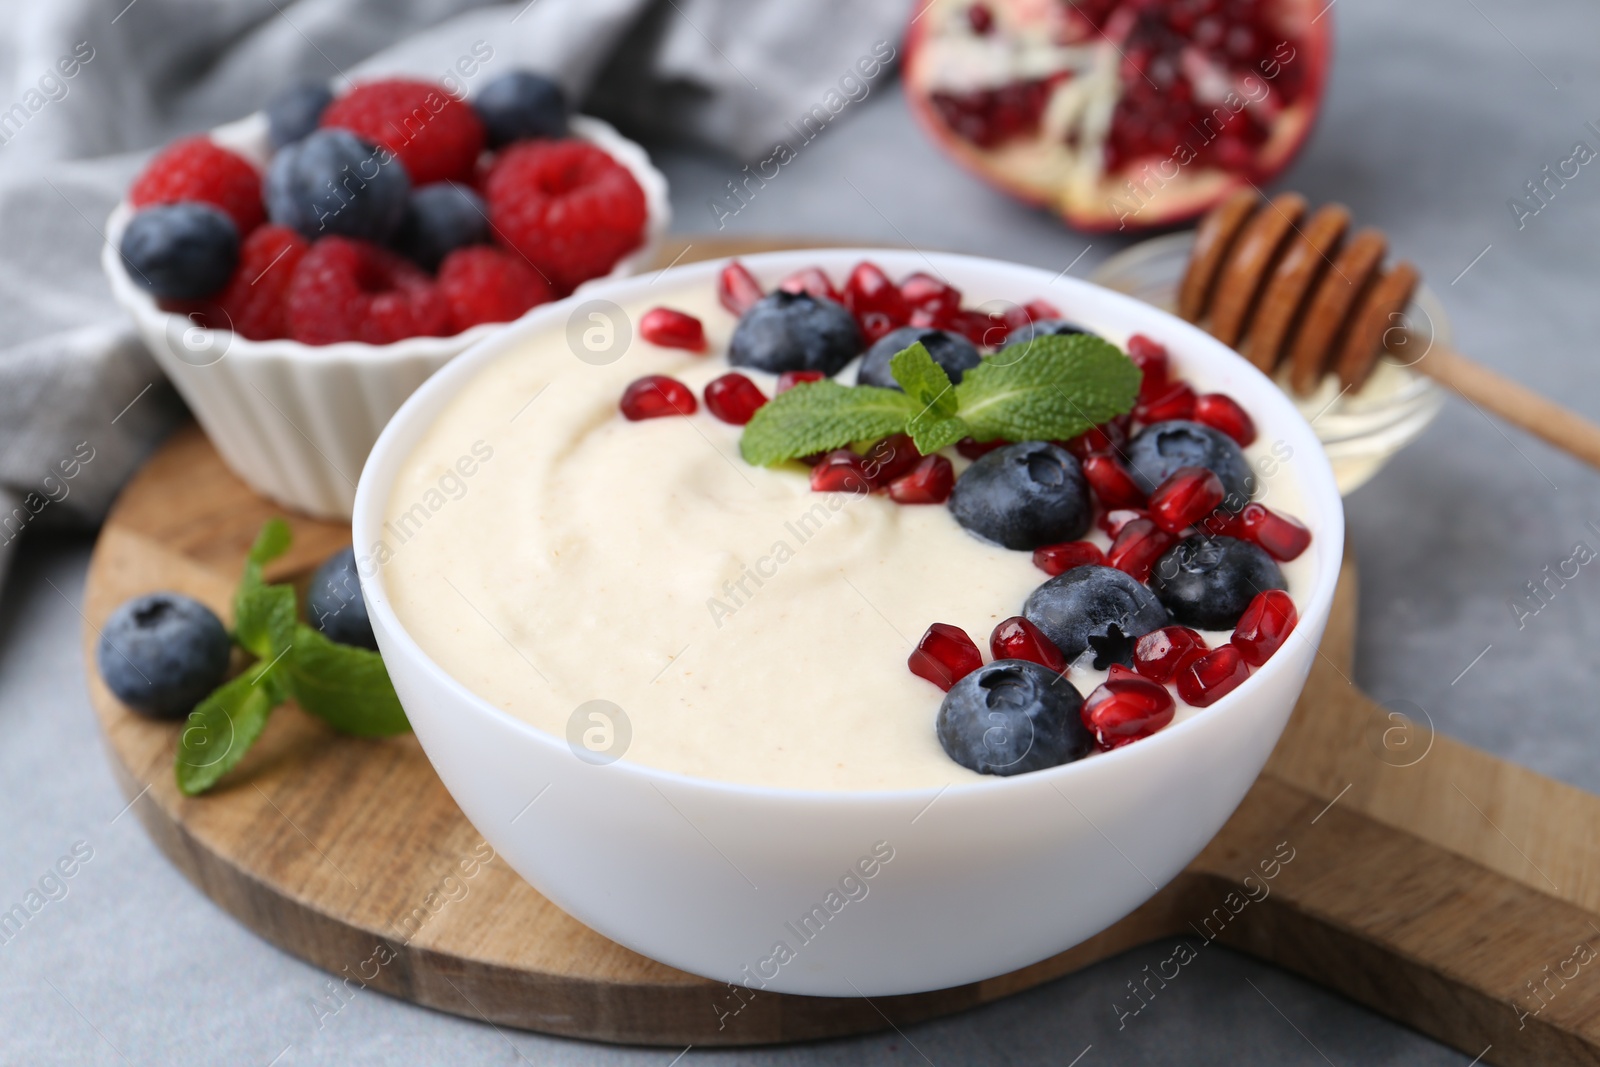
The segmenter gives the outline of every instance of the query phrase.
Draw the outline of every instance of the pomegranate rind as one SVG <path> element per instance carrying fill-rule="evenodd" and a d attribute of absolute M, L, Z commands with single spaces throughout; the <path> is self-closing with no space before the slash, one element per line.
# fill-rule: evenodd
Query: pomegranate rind
<path fill-rule="evenodd" d="M 1036 137 L 1011 141 L 986 149 L 958 136 L 940 116 L 931 101 L 936 65 L 926 44 L 945 19 L 966 18 L 966 7 L 943 0 L 918 0 L 904 39 L 903 82 L 913 117 L 935 143 L 977 177 L 1019 199 L 1051 210 L 1070 226 L 1083 232 L 1140 231 L 1169 227 L 1195 219 L 1238 190 L 1268 183 L 1291 163 L 1313 131 L 1321 109 L 1333 47 L 1330 13 L 1322 0 L 1278 0 L 1274 11 L 1286 35 L 1296 42 L 1295 64 L 1301 65 L 1303 80 L 1298 98 L 1273 117 L 1267 141 L 1256 152 L 1247 171 L 1234 171 L 1193 163 L 1178 167 L 1174 177 L 1166 178 L 1155 168 L 1172 157 L 1151 156 L 1091 180 L 1067 175 L 1079 158 L 1071 149 Z M 1037 0 L 1014 0 L 1032 6 Z"/>

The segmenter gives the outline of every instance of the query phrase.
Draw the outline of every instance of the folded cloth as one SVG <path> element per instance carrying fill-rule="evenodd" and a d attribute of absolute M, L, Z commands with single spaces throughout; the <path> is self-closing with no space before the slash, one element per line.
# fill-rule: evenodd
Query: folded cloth
<path fill-rule="evenodd" d="M 822 106 L 865 57 L 892 60 L 907 11 L 907 0 L 540 0 L 482 7 L 470 0 L 253 0 L 200 4 L 181 0 L 54 0 L 49 4 L 14 4 L 9 14 L 8 46 L 0 58 L 0 583 L 17 540 L 26 533 L 98 524 L 120 486 L 183 415 L 183 408 L 111 296 L 98 264 L 103 222 L 150 151 L 173 137 L 241 117 L 296 81 L 347 82 L 394 72 L 433 78 L 467 93 L 499 73 L 524 66 L 561 80 L 571 97 L 638 134 L 691 139 L 754 161 L 791 137 L 788 124 Z"/>

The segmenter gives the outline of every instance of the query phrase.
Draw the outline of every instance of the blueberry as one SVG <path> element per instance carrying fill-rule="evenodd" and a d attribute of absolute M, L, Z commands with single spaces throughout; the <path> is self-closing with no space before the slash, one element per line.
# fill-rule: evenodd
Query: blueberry
<path fill-rule="evenodd" d="M 471 103 L 485 125 L 490 147 L 497 147 L 513 141 L 528 138 L 558 138 L 566 136 L 568 111 L 565 93 L 558 83 L 542 75 L 527 70 L 515 70 L 500 76 L 487 83 Z"/>
<path fill-rule="evenodd" d="M 1147 495 L 1180 467 L 1202 466 L 1217 474 L 1223 485 L 1226 495 L 1222 506 L 1230 512 L 1239 512 L 1254 495 L 1256 481 L 1248 461 L 1234 440 L 1221 432 L 1203 424 L 1184 420 L 1171 420 L 1149 426 L 1136 435 L 1127 446 L 1126 461 L 1134 480 Z"/>
<path fill-rule="evenodd" d="M 121 236 L 120 253 L 131 278 L 159 299 L 200 299 L 214 295 L 227 285 L 238 262 L 240 241 L 237 227 L 229 216 L 208 203 L 184 202 L 148 207 L 134 215 Z"/>
<path fill-rule="evenodd" d="M 273 156 L 266 173 L 264 192 L 269 215 L 274 223 L 294 228 L 309 239 L 337 235 L 383 242 L 393 235 L 405 214 L 411 183 L 400 161 L 387 149 L 377 147 L 342 129 L 320 129 L 298 142 L 284 147 Z"/>
<path fill-rule="evenodd" d="M 1088 529 L 1093 515 L 1087 484 L 1077 459 L 1064 449 L 1048 442 L 1036 441 L 1009 445 L 985 454 L 965 470 L 956 483 L 948 504 L 954 516 L 964 528 L 984 539 L 1016 550 L 1029 550 L 1048 544 L 1079 539 Z"/>
<path fill-rule="evenodd" d="M 313 574 L 307 591 L 307 611 L 314 625 L 334 642 L 376 650 L 377 646 L 363 597 L 353 548 L 348 547 L 325 560 Z"/>
<path fill-rule="evenodd" d="M 397 250 L 429 271 L 435 271 L 448 253 L 460 247 L 487 242 L 489 238 L 489 224 L 484 200 L 475 192 L 462 184 L 446 181 L 427 185 L 411 192 L 406 212 L 394 242 Z"/>
<path fill-rule="evenodd" d="M 1256 545 L 1229 537 L 1191 536 L 1167 551 L 1152 569 L 1150 583 L 1177 623 L 1203 630 L 1231 630 L 1256 594 L 1270 589 L 1287 589 L 1281 570 L 1268 554 Z"/>
<path fill-rule="evenodd" d="M 1005 776 L 1048 768 L 1082 758 L 1093 749 L 1093 739 L 1081 720 L 1083 697 L 1075 687 L 1061 675 L 1029 660 L 1001 659 L 982 666 L 963 677 L 946 694 L 937 717 L 937 737 L 951 759 L 979 773 Z"/>
<path fill-rule="evenodd" d="M 933 360 L 943 368 L 953 383 L 959 383 L 965 371 L 977 366 L 981 360 L 978 350 L 967 338 L 949 331 L 906 326 L 898 328 L 881 338 L 869 348 L 858 372 L 856 384 L 901 389 L 891 374 L 890 363 L 895 355 L 919 341 L 925 346 Z"/>
<path fill-rule="evenodd" d="M 325 83 L 305 83 L 288 88 L 273 98 L 265 108 L 269 124 L 269 142 L 274 151 L 304 138 L 316 129 L 321 116 L 334 97 L 331 91 Z"/>
<path fill-rule="evenodd" d="M 741 318 L 730 340 L 728 363 L 774 373 L 807 370 L 833 376 L 861 351 L 864 342 L 854 318 L 840 303 L 803 292 L 793 293 L 779 290 L 759 299 Z"/>
<path fill-rule="evenodd" d="M 1066 336 L 1080 334 L 1095 336 L 1092 332 L 1063 319 L 1050 319 L 1032 320 L 1008 334 L 1002 347 L 1024 344 L 1037 337 L 1050 336 Z"/>
<path fill-rule="evenodd" d="M 137 712 L 154 718 L 181 718 L 222 682 L 229 663 L 230 639 L 220 620 L 211 610 L 191 598 L 174 593 L 158 592 L 134 598 L 121 604 L 104 624 L 97 648 L 97 666 L 108 688 L 125 704 Z"/>
<path fill-rule="evenodd" d="M 1087 650 L 1095 652 L 1094 667 L 1103 671 L 1113 663 L 1131 665 L 1134 642 L 1145 634 L 1170 624 L 1167 609 L 1150 589 L 1123 571 L 1099 565 L 1085 565 L 1066 571 L 1037 587 L 1025 602 L 1022 614 L 1058 646 L 1069 665 Z"/>

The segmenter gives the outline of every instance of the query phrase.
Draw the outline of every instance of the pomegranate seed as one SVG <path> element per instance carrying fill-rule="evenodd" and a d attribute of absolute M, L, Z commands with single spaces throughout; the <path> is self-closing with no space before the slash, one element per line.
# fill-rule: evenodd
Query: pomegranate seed
<path fill-rule="evenodd" d="M 1142 372 L 1138 400 L 1142 403 L 1152 400 L 1166 389 L 1170 373 L 1168 352 L 1164 346 L 1141 334 L 1135 334 L 1128 339 L 1127 352 L 1130 359 Z"/>
<path fill-rule="evenodd" d="M 1155 563 L 1176 541 L 1172 535 L 1160 529 L 1149 519 L 1134 519 L 1121 527 L 1107 555 L 1107 565 L 1123 571 L 1141 582 L 1146 581 Z"/>
<path fill-rule="evenodd" d="M 1123 465 L 1110 455 L 1102 454 L 1091 454 L 1082 461 L 1082 467 L 1085 477 L 1101 504 L 1108 509 L 1137 508 L 1145 504 L 1146 498 Z"/>
<path fill-rule="evenodd" d="M 1133 416 L 1146 425 L 1173 419 L 1189 419 L 1194 412 L 1195 394 L 1190 386 L 1182 381 L 1170 384 L 1156 396 L 1147 401 L 1142 400 L 1134 407 Z"/>
<path fill-rule="evenodd" d="M 1107 669 L 1107 679 L 1113 681 L 1128 678 L 1139 677 L 1133 669 L 1120 663 L 1112 663 Z"/>
<path fill-rule="evenodd" d="M 1064 447 L 1081 461 L 1091 455 L 1103 453 L 1120 453 L 1127 440 L 1126 429 L 1113 421 L 1095 427 L 1064 443 Z"/>
<path fill-rule="evenodd" d="M 797 371 L 785 371 L 779 377 L 776 388 L 776 393 L 780 394 L 785 392 L 799 384 L 819 381 L 827 376 L 821 371 L 799 370 Z"/>
<path fill-rule="evenodd" d="M 1038 663 L 1055 672 L 1064 673 L 1068 667 L 1060 650 L 1039 628 L 1022 616 L 1016 616 L 1004 620 L 995 627 L 990 637 L 990 650 L 994 659 L 1022 659 Z"/>
<path fill-rule="evenodd" d="M 1175 713 L 1175 705 L 1171 695 L 1164 686 L 1129 672 L 1117 673 L 1114 665 L 1112 676 L 1088 695 L 1081 712 L 1082 722 L 1103 748 L 1114 748 L 1148 737 L 1171 722 Z"/>
<path fill-rule="evenodd" d="M 931 682 L 947 691 L 959 680 L 982 665 L 981 653 L 970 637 L 959 627 L 942 623 L 934 623 L 928 628 L 909 657 L 908 665 L 912 673 Z"/>
<path fill-rule="evenodd" d="M 1140 519 L 1149 520 L 1151 515 L 1143 509 L 1123 508 L 1110 510 L 1099 516 L 1097 524 L 1109 537 L 1116 538 L 1126 524 L 1134 520 Z"/>
<path fill-rule="evenodd" d="M 840 301 L 840 294 L 826 274 L 820 268 L 810 267 L 792 274 L 779 283 L 778 289 L 792 293 L 807 293 L 816 298 Z"/>
<path fill-rule="evenodd" d="M 648 342 L 663 347 L 703 352 L 707 349 L 703 325 L 699 319 L 686 313 L 663 307 L 658 307 L 650 310 L 641 318 L 639 328 L 641 338 Z"/>
<path fill-rule="evenodd" d="M 1176 684 L 1179 694 L 1188 704 L 1198 707 L 1209 706 L 1236 688 L 1248 677 L 1250 669 L 1239 649 L 1231 644 L 1225 644 L 1206 654 L 1177 675 Z"/>
<path fill-rule="evenodd" d="M 729 372 L 706 384 L 704 396 L 707 409 L 719 420 L 735 425 L 745 425 L 768 400 L 759 387 L 747 377 L 737 372 Z"/>
<path fill-rule="evenodd" d="M 911 471 L 923 457 L 916 448 L 910 434 L 896 433 L 885 437 L 876 442 L 865 454 L 865 467 L 873 485 L 883 487 Z"/>
<path fill-rule="evenodd" d="M 978 36 L 986 36 L 993 30 L 993 15 L 989 8 L 984 3 L 977 3 L 968 8 L 967 15 L 969 25 L 973 33 Z"/>
<path fill-rule="evenodd" d="M 1062 314 L 1055 306 L 1041 299 L 1037 298 L 1023 305 L 1009 307 L 1001 317 L 1008 332 L 1017 330 L 1036 322 L 1061 318 Z"/>
<path fill-rule="evenodd" d="M 1032 558 L 1035 565 L 1046 573 L 1054 576 L 1083 565 L 1105 565 L 1105 553 L 1095 544 L 1085 541 L 1074 541 L 1042 546 L 1034 550 Z"/>
<path fill-rule="evenodd" d="M 1194 420 L 1218 430 L 1230 437 L 1243 448 L 1256 441 L 1257 433 L 1253 420 L 1237 402 L 1225 394 L 1213 393 L 1196 397 L 1193 415 Z"/>
<path fill-rule="evenodd" d="M 722 306 L 736 316 L 742 315 L 764 295 L 759 283 L 738 260 L 733 260 L 720 272 L 717 293 Z"/>
<path fill-rule="evenodd" d="M 902 297 L 913 312 L 920 311 L 932 317 L 928 325 L 937 325 L 949 320 L 961 307 L 961 294 L 959 290 L 925 273 L 919 272 L 911 275 L 902 281 L 899 288 Z"/>
<path fill-rule="evenodd" d="M 1004 343 L 1009 330 L 1003 317 L 965 308 L 949 317 L 943 327 L 960 334 L 979 347 L 995 348 Z"/>
<path fill-rule="evenodd" d="M 864 261 L 853 269 L 843 291 L 843 302 L 856 318 L 867 343 L 872 344 L 899 326 L 908 324 L 910 309 L 900 291 L 876 265 Z"/>
<path fill-rule="evenodd" d="M 1292 518 L 1273 511 L 1261 504 L 1252 502 L 1240 511 L 1234 523 L 1235 536 L 1253 542 L 1278 561 L 1288 561 L 1297 558 L 1309 546 L 1313 535 L 1304 525 Z"/>
<path fill-rule="evenodd" d="M 698 407 L 695 397 L 689 387 L 673 378 L 661 375 L 649 375 L 636 380 L 626 387 L 620 402 L 620 409 L 625 418 L 632 421 L 668 416 L 693 414 Z"/>
<path fill-rule="evenodd" d="M 1187 627 L 1174 625 L 1161 628 L 1141 636 L 1136 642 L 1133 656 L 1135 671 L 1156 683 L 1166 684 L 1209 651 L 1203 636 L 1198 632 Z"/>
<path fill-rule="evenodd" d="M 1231 637 L 1231 644 L 1239 650 L 1246 663 L 1254 667 L 1260 667 L 1282 646 L 1298 621 L 1297 609 L 1287 593 L 1280 590 L 1267 590 L 1256 595 L 1242 614 Z"/>
<path fill-rule="evenodd" d="M 846 492 L 858 494 L 870 492 L 872 485 L 862 456 L 848 449 L 839 449 L 826 454 L 811 468 L 810 487 L 813 492 Z"/>
<path fill-rule="evenodd" d="M 979 442 L 968 436 L 957 443 L 956 447 L 959 454 L 970 460 L 975 460 L 986 454 L 1011 443 L 1002 439 L 985 442 Z"/>
<path fill-rule="evenodd" d="M 1183 467 L 1175 471 L 1156 488 L 1149 501 L 1148 509 L 1154 523 L 1169 533 L 1176 534 L 1212 513 L 1223 502 L 1225 491 L 1217 474 L 1204 467 Z"/>
<path fill-rule="evenodd" d="M 1238 516 L 1220 507 L 1194 524 L 1197 532 L 1207 537 L 1225 536 L 1243 539 L 1243 535 L 1238 522 Z"/>
<path fill-rule="evenodd" d="M 953 489 L 955 479 L 952 465 L 946 457 L 939 455 L 930 455 L 920 460 L 912 470 L 889 483 L 889 496 L 900 504 L 941 504 L 947 501 Z"/>

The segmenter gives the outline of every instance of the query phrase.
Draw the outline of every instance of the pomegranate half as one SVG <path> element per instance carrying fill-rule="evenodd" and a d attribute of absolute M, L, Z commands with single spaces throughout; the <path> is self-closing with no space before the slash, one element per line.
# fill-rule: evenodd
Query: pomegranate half
<path fill-rule="evenodd" d="M 1027 200 L 1047 205 L 1082 230 L 1142 229 L 1178 223 L 1200 215 L 1243 184 L 1267 182 L 1290 162 L 1311 130 L 1323 95 L 1332 42 L 1326 0 L 922 0 L 907 33 L 903 82 L 914 112 L 936 141 L 985 179 Z"/>

